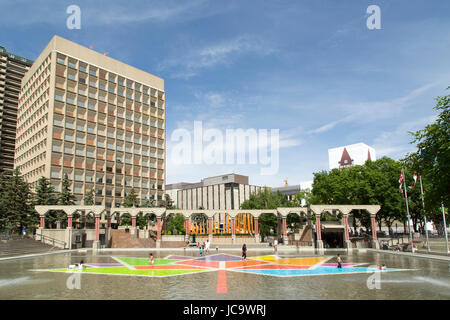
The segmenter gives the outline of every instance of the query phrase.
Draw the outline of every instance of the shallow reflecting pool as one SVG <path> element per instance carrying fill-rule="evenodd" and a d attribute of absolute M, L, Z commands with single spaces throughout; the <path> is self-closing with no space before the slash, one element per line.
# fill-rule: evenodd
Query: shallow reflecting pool
<path fill-rule="evenodd" d="M 387 254 L 367 253 L 341 254 L 344 261 L 341 269 L 337 268 L 336 252 L 321 255 L 308 254 L 280 253 L 275 256 L 273 251 L 249 253 L 248 259 L 243 262 L 236 251 L 213 253 L 201 258 L 197 252 L 164 251 L 160 252 L 153 251 L 154 264 L 149 263 L 149 252 L 114 251 L 97 253 L 71 253 L 0 262 L 0 299 L 197 299 L 400 299 L 450 299 L 449 263 L 447 262 Z M 68 271 L 68 266 L 80 262 L 83 259 L 86 268 L 79 272 Z M 379 271 L 378 266 L 386 264 L 386 269 Z"/>

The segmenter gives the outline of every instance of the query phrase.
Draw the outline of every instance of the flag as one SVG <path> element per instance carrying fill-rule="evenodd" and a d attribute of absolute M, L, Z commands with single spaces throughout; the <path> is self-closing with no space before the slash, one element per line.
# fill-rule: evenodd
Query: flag
<path fill-rule="evenodd" d="M 414 182 L 413 186 L 412 187 L 413 190 L 415 186 L 416 186 L 417 180 L 417 172 L 414 172 L 413 176 Z"/>
<path fill-rule="evenodd" d="M 401 194 L 402 190 L 403 176 L 403 171 L 401 171 L 401 174 L 399 180 L 399 185 L 400 183 L 399 187 L 399 191 Z"/>

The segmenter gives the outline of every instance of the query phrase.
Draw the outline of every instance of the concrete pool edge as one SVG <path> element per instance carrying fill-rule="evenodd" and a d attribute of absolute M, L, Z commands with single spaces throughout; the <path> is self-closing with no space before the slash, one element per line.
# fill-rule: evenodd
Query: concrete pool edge
<path fill-rule="evenodd" d="M 166 251 L 187 252 L 198 252 L 198 248 L 102 248 L 97 250 L 89 249 L 83 249 L 61 250 L 44 253 L 40 253 L 0 258 L 0 262 L 17 259 L 23 259 L 44 256 L 77 252 L 75 253 L 100 252 L 118 252 L 122 251 L 141 252 L 162 252 Z M 381 250 L 366 248 L 361 249 L 353 249 L 352 253 L 365 253 L 370 252 L 377 253 L 381 253 L 419 258 L 445 261 L 450 262 L 450 257 L 427 254 L 426 255 L 422 254 Z M 276 253 L 292 252 L 303 253 L 316 253 L 319 249 L 311 248 L 299 248 L 292 246 L 286 247 L 279 247 Z M 222 247 L 217 251 L 214 249 L 210 250 L 211 254 L 218 252 L 229 251 L 236 251 L 240 252 L 241 248 L 232 247 L 230 248 Z M 263 252 L 271 250 L 275 253 L 274 248 L 250 248 L 250 251 L 257 252 Z M 322 253 L 331 252 L 342 252 L 348 250 L 344 248 L 339 249 L 331 249 L 319 250 Z"/>
<path fill-rule="evenodd" d="M 423 254 L 404 252 L 400 252 L 384 250 L 370 249 L 366 249 L 368 253 L 369 252 L 379 253 L 390 254 L 395 255 L 412 257 L 426 259 L 438 260 L 450 262 L 450 257 L 438 255 L 427 254 Z"/>

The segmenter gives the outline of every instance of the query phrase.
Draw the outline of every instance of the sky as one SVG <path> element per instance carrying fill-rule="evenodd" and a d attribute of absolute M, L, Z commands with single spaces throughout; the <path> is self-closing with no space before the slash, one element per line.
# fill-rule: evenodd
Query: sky
<path fill-rule="evenodd" d="M 46 1 L 0 0 L 0 44 L 10 52 L 35 60 L 53 36 L 58 35 L 102 53 L 164 79 L 166 95 L 167 183 L 196 182 L 206 177 L 229 173 L 248 175 L 251 185 L 282 186 L 286 178 L 290 185 L 313 179 L 313 173 L 328 169 L 328 149 L 361 142 L 375 148 L 378 159 L 383 156 L 399 159 L 415 149 L 408 132 L 420 130 L 436 119 L 435 98 L 448 94 L 450 70 L 450 18 L 450 0 L 370 0 L 366 0 L 216 1 L 203 0 L 175 1 L 171 0 L 81 1 L 50 0 Z M 177 129 L 192 131 L 195 121 L 201 121 L 204 129 L 217 129 L 225 135 L 227 129 L 279 129 L 279 166 L 273 174 L 260 174 L 264 163 L 224 164 L 179 164 L 174 150 L 179 143 L 172 138 Z M 66 11 L 69 5 L 78 5 L 81 11 L 81 29 L 68 29 L 66 22 L 70 15 Z M 365 22 L 372 16 L 366 12 L 370 5 L 379 5 L 381 29 L 370 30 Z"/>

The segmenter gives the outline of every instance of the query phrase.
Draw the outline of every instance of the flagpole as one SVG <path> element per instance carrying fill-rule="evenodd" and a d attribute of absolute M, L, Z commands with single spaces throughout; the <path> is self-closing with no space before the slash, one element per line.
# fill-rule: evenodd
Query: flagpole
<path fill-rule="evenodd" d="M 405 174 L 403 169 L 402 168 L 403 176 L 403 180 L 404 178 L 403 184 L 405 196 L 406 205 L 407 213 L 407 220 L 408 224 L 409 236 L 411 245 L 411 249 L 413 253 L 414 252 L 413 248 L 413 244 L 411 231 L 411 227 L 409 210 L 407 193 L 406 186 L 406 174 Z"/>
<path fill-rule="evenodd" d="M 447 254 L 449 254 L 450 253 L 449 248 L 448 239 L 447 228 L 445 216 L 444 207 L 443 202 L 441 202 L 443 218 L 444 228 L 445 236 L 446 240 L 446 244 Z"/>
<path fill-rule="evenodd" d="M 425 225 L 425 230 L 427 246 L 427 252 L 430 252 L 429 242 L 428 233 L 427 221 L 425 213 L 425 207 L 424 200 L 423 189 L 421 175 L 419 176 L 421 189 L 422 202 L 424 213 L 423 213 Z"/>

